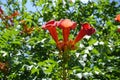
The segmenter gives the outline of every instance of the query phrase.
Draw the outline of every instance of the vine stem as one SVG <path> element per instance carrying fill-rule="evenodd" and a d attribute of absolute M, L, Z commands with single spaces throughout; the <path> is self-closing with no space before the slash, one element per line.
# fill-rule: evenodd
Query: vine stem
<path fill-rule="evenodd" d="M 67 80 L 68 76 L 68 64 L 69 58 L 68 51 L 64 51 L 62 55 L 62 67 L 63 71 L 62 74 L 62 78 L 63 80 Z"/>
<path fill-rule="evenodd" d="M 65 64 L 63 64 L 63 80 L 67 80 L 67 75 L 66 71 Z"/>

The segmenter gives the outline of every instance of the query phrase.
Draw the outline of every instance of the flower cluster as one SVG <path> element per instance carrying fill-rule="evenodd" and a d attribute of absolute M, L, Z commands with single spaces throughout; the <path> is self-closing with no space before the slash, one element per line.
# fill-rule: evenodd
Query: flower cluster
<path fill-rule="evenodd" d="M 2 23 L 4 23 L 6 28 L 10 27 L 8 26 L 13 26 L 14 25 L 13 18 L 19 15 L 18 11 L 14 11 L 11 15 L 5 15 L 3 10 L 0 5 L 0 17 L 2 21 Z"/>
<path fill-rule="evenodd" d="M 23 31 L 22 29 L 21 34 L 26 34 L 30 35 L 34 30 L 35 28 L 33 27 L 29 27 L 25 24 L 23 24 Z"/>
<path fill-rule="evenodd" d="M 59 21 L 51 20 L 47 22 L 47 23 L 42 26 L 42 27 L 44 30 L 48 30 L 50 33 L 50 34 L 56 43 L 57 47 L 60 51 L 71 50 L 72 50 L 76 49 L 75 44 L 81 40 L 85 35 L 93 35 L 91 34 L 95 33 L 95 29 L 88 23 L 84 23 L 80 25 L 82 26 L 79 32 L 74 39 L 75 40 L 69 40 L 69 38 L 70 30 L 75 29 L 77 25 L 77 23 L 72 21 L 69 19 L 62 19 Z M 63 36 L 63 40 L 62 41 L 58 39 L 58 34 L 56 30 L 57 27 L 61 29 L 62 31 Z"/>

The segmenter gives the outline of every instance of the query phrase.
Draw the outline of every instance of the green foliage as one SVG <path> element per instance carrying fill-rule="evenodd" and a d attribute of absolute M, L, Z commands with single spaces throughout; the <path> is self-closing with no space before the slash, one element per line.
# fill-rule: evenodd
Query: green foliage
<path fill-rule="evenodd" d="M 70 60 L 68 63 L 69 76 L 69 80 L 91 80 L 95 79 L 106 80 L 119 80 L 120 78 L 120 43 L 120 39 L 119 41 L 120 34 L 116 30 L 119 25 L 119 23 L 115 22 L 114 19 L 116 15 L 120 12 L 120 3 L 119 3 L 115 1 L 110 2 L 110 0 L 99 0 L 96 2 L 89 1 L 88 3 L 82 3 L 81 1 L 77 0 L 74 3 L 69 0 L 22 0 L 22 2 L 18 2 L 21 0 L 8 0 L 8 2 L 4 4 L 1 0 L 0 3 L 5 14 L 3 15 L 8 15 L 10 16 L 16 9 L 19 13 L 20 14 L 18 16 L 13 18 L 14 25 L 9 26 L 9 28 L 6 28 L 5 23 L 10 23 L 3 20 L 0 17 L 0 62 L 4 62 L 3 63 L 7 62 L 8 64 L 8 69 L 7 73 L 5 73 L 0 70 L 0 79 L 15 80 L 44 80 L 42 79 L 49 80 L 61 80 L 60 75 L 61 77 L 61 60 L 56 47 L 55 43 L 51 37 L 49 33 L 42 30 L 41 27 L 44 23 L 52 19 L 58 20 L 67 18 L 72 20 L 78 23 L 77 27 L 75 30 L 71 31 L 70 38 L 74 38 L 79 30 L 81 29 L 80 23 L 87 22 L 89 23 L 96 28 L 96 33 L 90 37 L 88 38 L 86 37 L 76 45 L 79 47 L 75 51 L 71 51 L 70 56 Z M 27 2 L 28 2 L 30 1 L 32 6 L 36 8 L 35 12 L 26 11 L 29 6 L 26 6 Z M 23 31 L 24 28 L 24 24 L 25 24 L 30 28 L 34 27 L 34 29 L 29 35 L 28 33 Z M 60 30 L 58 29 L 59 34 L 58 34 L 60 38 L 62 38 Z M 25 23 L 22 24 L 21 21 L 25 19 Z"/>

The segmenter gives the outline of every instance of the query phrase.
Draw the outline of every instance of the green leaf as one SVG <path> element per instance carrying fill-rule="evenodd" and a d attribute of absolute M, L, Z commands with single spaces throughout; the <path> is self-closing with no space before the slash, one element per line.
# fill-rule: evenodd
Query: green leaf
<path fill-rule="evenodd" d="M 90 39 L 89 43 L 88 41 L 89 45 L 92 45 L 98 40 L 94 39 Z"/>

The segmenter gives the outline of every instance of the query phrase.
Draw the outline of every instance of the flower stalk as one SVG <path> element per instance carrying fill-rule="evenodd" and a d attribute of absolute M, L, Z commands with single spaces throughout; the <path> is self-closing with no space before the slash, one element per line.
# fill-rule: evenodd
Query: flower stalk
<path fill-rule="evenodd" d="M 62 57 L 62 71 L 63 69 L 62 74 L 62 80 L 68 80 L 68 75 L 69 77 L 68 72 L 69 74 L 68 67 L 68 62 L 70 58 L 70 55 L 68 54 L 69 52 L 69 50 L 67 50 L 63 52 Z"/>

